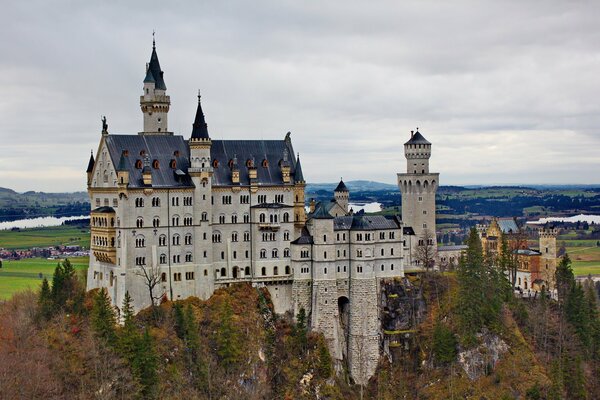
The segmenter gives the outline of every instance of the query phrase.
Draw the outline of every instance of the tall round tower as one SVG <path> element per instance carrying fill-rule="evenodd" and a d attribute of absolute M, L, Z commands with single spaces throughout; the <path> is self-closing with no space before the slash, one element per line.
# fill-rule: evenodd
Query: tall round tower
<path fill-rule="evenodd" d="M 435 213 L 435 197 L 439 182 L 439 173 L 429 173 L 429 159 L 431 155 L 431 143 L 425 139 L 421 133 L 417 131 L 411 131 L 411 137 L 404 145 L 404 151 L 407 162 L 407 172 L 398 174 L 398 184 L 402 198 L 402 219 L 405 226 L 414 229 L 415 237 L 409 237 L 410 243 L 410 252 L 407 263 L 414 265 L 419 261 L 415 259 L 416 250 L 419 245 L 426 245 L 433 246 L 434 252 L 437 247 Z"/>

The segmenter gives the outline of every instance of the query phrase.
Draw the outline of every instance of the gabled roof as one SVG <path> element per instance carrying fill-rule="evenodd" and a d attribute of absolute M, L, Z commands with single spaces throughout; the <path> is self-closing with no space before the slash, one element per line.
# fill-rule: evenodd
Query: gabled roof
<path fill-rule="evenodd" d="M 91 153 L 86 172 L 89 173 L 93 172 L 93 168 L 95 164 L 95 162 L 94 158 L 93 153 Z"/>
<path fill-rule="evenodd" d="M 198 104 L 194 124 L 193 122 L 193 127 L 192 131 L 191 138 L 196 139 L 210 139 L 208 131 L 207 126 L 201 105 L 201 98 L 199 93 L 198 95 Z"/>
<path fill-rule="evenodd" d="M 417 130 L 411 137 L 410 140 L 405 143 L 405 145 L 412 144 L 426 144 L 430 145 L 431 143 L 425 139 L 423 135 Z"/>
<path fill-rule="evenodd" d="M 497 222 L 499 227 L 503 233 L 518 233 L 519 229 L 514 219 L 515 218 L 498 218 Z"/>
<path fill-rule="evenodd" d="M 106 136 L 106 144 L 114 165 L 118 165 L 117 169 L 129 171 L 129 188 L 144 188 L 141 168 L 136 168 L 136 162 L 139 160 L 143 162 L 146 155 L 150 161 L 158 160 L 158 168 L 152 168 L 152 186 L 156 188 L 194 187 L 191 179 L 187 172 L 189 165 L 189 148 L 182 136 L 170 135 L 117 135 L 111 134 Z M 174 159 L 176 168 L 171 168 L 171 163 Z M 128 156 L 123 156 L 123 151 L 127 151 Z M 177 170 L 181 170 L 182 174 L 176 174 Z"/>
<path fill-rule="evenodd" d="M 211 148 L 211 161 L 218 164 L 213 169 L 213 186 L 246 186 L 250 184 L 248 161 L 252 159 L 256 170 L 258 183 L 262 185 L 284 185 L 282 169 L 279 164 L 283 157 L 287 148 L 288 154 L 294 154 L 291 142 L 284 140 L 213 140 Z M 239 183 L 234 184 L 232 180 L 232 173 L 233 161 L 236 157 L 238 161 Z M 291 173 L 296 178 L 291 180 L 290 185 L 298 181 L 297 172 L 300 168 L 298 163 L 291 163 Z"/>
<path fill-rule="evenodd" d="M 372 230 L 393 229 L 397 229 L 401 226 L 396 218 L 379 215 L 369 215 L 361 214 L 363 215 L 344 216 L 334 217 L 334 230 Z"/>
<path fill-rule="evenodd" d="M 157 89 L 166 90 L 166 85 L 163 78 L 163 72 L 161 69 L 157 55 L 155 43 L 153 41 L 153 47 L 151 56 L 148 68 L 144 82 L 152 82 L 152 79 L 155 83 L 155 88 Z"/>
<path fill-rule="evenodd" d="M 346 186 L 343 181 L 344 180 L 340 180 L 339 184 L 337 186 L 334 191 L 335 192 L 349 192 L 348 188 Z"/>
<path fill-rule="evenodd" d="M 316 208 L 314 212 L 310 214 L 309 218 L 314 219 L 333 219 L 334 217 L 330 214 L 328 209 L 322 204 L 324 203 L 319 203 Z"/>

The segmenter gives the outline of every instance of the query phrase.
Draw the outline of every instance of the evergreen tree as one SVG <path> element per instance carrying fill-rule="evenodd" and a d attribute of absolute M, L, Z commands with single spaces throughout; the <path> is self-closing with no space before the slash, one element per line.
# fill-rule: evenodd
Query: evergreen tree
<path fill-rule="evenodd" d="M 233 309 L 227 298 L 222 304 L 219 317 L 220 324 L 217 330 L 216 342 L 217 346 L 217 353 L 221 360 L 226 370 L 230 370 L 234 367 L 240 356 L 241 350 L 238 344 L 238 336 L 233 325 Z"/>
<path fill-rule="evenodd" d="M 293 332 L 297 347 L 302 354 L 306 349 L 308 341 L 307 336 L 307 332 L 306 313 L 304 308 L 302 307 L 299 311 L 296 317 L 296 324 Z"/>
<path fill-rule="evenodd" d="M 97 336 L 105 340 L 108 344 L 113 345 L 116 343 L 116 334 L 115 329 L 116 321 L 115 312 L 107 292 L 105 288 L 101 288 L 95 296 L 91 314 L 91 326 Z"/>
<path fill-rule="evenodd" d="M 155 398 L 156 394 L 158 374 L 157 375 L 158 362 L 154 347 L 154 343 L 147 327 L 141 337 L 137 342 L 135 354 L 132 365 L 134 375 L 142 387 L 141 393 L 143 399 Z"/>
<path fill-rule="evenodd" d="M 51 290 L 48 281 L 45 277 L 42 282 L 41 290 L 40 291 L 38 300 L 39 310 L 39 315 L 43 318 L 47 320 L 52 316 L 54 309 L 52 298 Z"/>
<path fill-rule="evenodd" d="M 51 291 L 51 297 L 54 305 L 54 309 L 64 309 L 68 311 L 80 311 L 82 307 L 83 297 L 84 291 L 79 287 L 79 283 L 77 279 L 76 272 L 74 268 L 68 259 L 65 259 L 62 263 L 58 263 L 53 275 Z"/>
<path fill-rule="evenodd" d="M 457 350 L 457 341 L 455 336 L 451 330 L 439 321 L 434 325 L 432 350 L 436 361 L 442 365 L 451 363 L 456 358 Z"/>
<path fill-rule="evenodd" d="M 319 361 L 318 370 L 320 377 L 325 379 L 329 378 L 332 374 L 333 368 L 332 358 L 331 357 L 325 341 L 321 339 L 319 340 L 317 349 L 319 357 Z"/>
<path fill-rule="evenodd" d="M 185 339 L 185 320 L 182 306 L 180 302 L 175 302 L 173 307 L 174 317 L 174 328 L 177 335 L 180 339 Z"/>
<path fill-rule="evenodd" d="M 128 291 L 126 291 L 122 307 L 123 325 L 119 331 L 118 340 L 118 347 L 121 354 L 132 364 L 136 353 L 136 347 L 141 338 L 134 324 L 133 317 L 133 313 L 132 300 Z"/>
<path fill-rule="evenodd" d="M 482 245 L 476 230 L 472 228 L 467 243 L 468 247 L 465 255 L 461 258 L 457 272 L 459 291 L 456 310 L 463 339 L 466 345 L 472 345 L 475 340 L 475 334 L 485 327 L 496 330 L 501 326 L 500 315 L 503 302 L 506 296 L 507 285 L 503 273 L 497 268 L 493 266 L 493 260 L 489 257 L 484 257 Z"/>
<path fill-rule="evenodd" d="M 575 282 L 574 276 L 571 265 L 571 261 L 567 253 L 565 253 L 556 269 L 555 276 L 558 298 L 559 305 L 563 306 L 562 305 L 565 301 L 567 296 Z"/>

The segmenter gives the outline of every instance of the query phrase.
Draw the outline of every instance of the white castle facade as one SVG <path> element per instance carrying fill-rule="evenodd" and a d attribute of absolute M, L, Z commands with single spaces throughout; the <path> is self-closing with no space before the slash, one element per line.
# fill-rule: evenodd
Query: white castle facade
<path fill-rule="evenodd" d="M 105 120 L 96 156 L 91 156 L 87 171 L 87 181 L 91 204 L 91 249 L 87 289 L 106 287 L 115 307 L 121 306 L 126 292 L 133 298 L 135 308 L 139 310 L 163 299 L 176 300 L 194 296 L 206 299 L 218 288 L 241 282 L 268 288 L 276 313 L 307 311 L 311 328 L 323 332 L 339 368 L 345 360 L 356 382 L 365 382 L 375 371 L 380 352 L 381 337 L 379 300 L 381 280 L 402 277 L 414 240 L 407 240 L 413 230 L 401 218 L 353 214 L 348 209 L 349 192 L 342 181 L 335 191 L 331 203 L 319 203 L 308 213 L 305 207 L 305 182 L 299 157 L 295 157 L 290 134 L 279 140 L 211 140 L 199 98 L 196 115 L 189 139 L 169 132 L 167 121 L 170 101 L 154 45 L 140 100 L 144 131 L 129 135 L 109 134 Z M 410 210 L 410 223 L 435 232 L 435 190 L 438 174 L 429 174 L 428 167 L 412 171 L 411 162 L 417 152 L 420 163 L 430 156 L 431 143 L 427 142 L 426 154 L 414 151 L 409 142 L 404 146 L 410 169 L 404 178 L 399 177 L 403 210 Z"/>

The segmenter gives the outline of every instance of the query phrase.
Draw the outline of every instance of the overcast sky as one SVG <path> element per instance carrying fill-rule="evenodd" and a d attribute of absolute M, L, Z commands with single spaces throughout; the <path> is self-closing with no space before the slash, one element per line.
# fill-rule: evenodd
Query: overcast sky
<path fill-rule="evenodd" d="M 406 169 L 402 146 L 416 126 L 433 145 L 432 171 L 441 172 L 440 184 L 533 184 L 600 183 L 600 1 L 438 1 L 337 1 L 105 1 L 90 2 L 44 1 L 8 1 L 1 7 L 0 44 L 0 186 L 18 190 L 68 191 L 85 190 L 85 170 L 91 149 L 96 151 L 100 136 L 102 115 L 107 115 L 110 133 L 135 133 L 143 129 L 139 101 L 145 69 L 151 52 L 152 30 L 156 30 L 157 49 L 171 101 L 169 130 L 189 137 L 195 111 L 197 90 L 200 90 L 211 137 L 219 139 L 277 139 L 291 131 L 295 150 L 300 152 L 306 179 L 311 182 L 364 179 L 393 183 L 397 173 Z"/>

